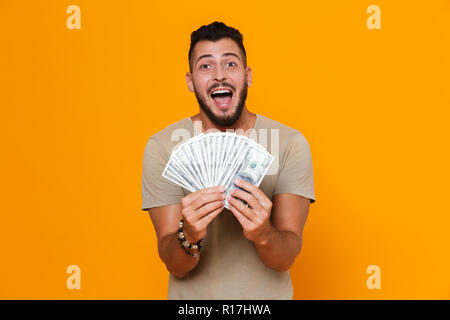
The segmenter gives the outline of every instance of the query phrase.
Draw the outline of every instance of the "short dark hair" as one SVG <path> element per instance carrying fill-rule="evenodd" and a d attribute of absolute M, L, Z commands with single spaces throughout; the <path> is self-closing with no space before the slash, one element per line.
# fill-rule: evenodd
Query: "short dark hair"
<path fill-rule="evenodd" d="M 228 26 L 221 22 L 215 22 L 203 26 L 191 33 L 191 42 L 188 56 L 189 62 L 189 68 L 192 73 L 192 56 L 195 45 L 200 41 L 211 41 L 215 42 L 224 38 L 229 38 L 236 42 L 243 54 L 244 62 L 244 67 L 248 66 L 247 65 L 246 52 L 243 43 L 243 35 L 236 29 Z"/>

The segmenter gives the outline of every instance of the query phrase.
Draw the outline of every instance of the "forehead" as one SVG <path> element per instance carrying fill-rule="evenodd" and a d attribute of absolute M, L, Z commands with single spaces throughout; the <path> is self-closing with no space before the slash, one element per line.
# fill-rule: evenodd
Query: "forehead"
<path fill-rule="evenodd" d="M 225 53 L 233 53 L 239 56 L 242 62 L 242 53 L 239 47 L 235 41 L 229 38 L 224 38 L 217 41 L 208 41 L 204 40 L 200 41 L 195 45 L 193 53 L 193 60 L 194 62 L 200 57 L 204 55 L 211 55 L 216 58 L 220 58 Z"/>

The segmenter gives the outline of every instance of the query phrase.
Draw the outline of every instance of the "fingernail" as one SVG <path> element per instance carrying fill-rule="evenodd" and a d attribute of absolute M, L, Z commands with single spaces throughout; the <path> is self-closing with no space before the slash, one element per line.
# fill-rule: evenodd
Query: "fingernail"
<path fill-rule="evenodd" d="M 218 190 L 222 192 L 226 190 L 227 189 L 223 186 L 220 186 L 219 188 L 220 189 Z"/>
<path fill-rule="evenodd" d="M 233 184 L 239 184 L 240 183 L 239 179 L 235 179 L 233 182 L 235 183 Z"/>

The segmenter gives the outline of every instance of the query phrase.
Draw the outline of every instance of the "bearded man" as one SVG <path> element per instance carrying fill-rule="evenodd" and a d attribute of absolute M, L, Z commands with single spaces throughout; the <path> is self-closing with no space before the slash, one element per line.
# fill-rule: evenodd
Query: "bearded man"
<path fill-rule="evenodd" d="M 310 203 L 315 202 L 314 183 L 311 154 L 308 142 L 299 131 L 263 116 L 249 111 L 246 105 L 247 91 L 252 82 L 252 70 L 247 64 L 247 58 L 242 35 L 239 31 L 220 22 L 214 22 L 200 28 L 192 33 L 189 54 L 189 71 L 186 75 L 187 88 L 194 93 L 199 105 L 199 113 L 176 122 L 150 137 L 144 152 L 142 183 L 142 210 L 148 210 L 157 235 L 159 255 L 169 272 L 168 299 L 293 299 L 293 288 L 289 271 L 302 247 L 303 230 L 308 214 Z M 203 130 L 235 131 L 245 133 L 267 131 L 276 131 L 277 135 L 265 134 L 269 138 L 267 150 L 277 149 L 275 169 L 268 173 L 258 187 L 242 180 L 235 181 L 238 187 L 228 200 L 230 209 L 224 208 L 225 189 L 222 185 L 191 192 L 162 177 L 162 173 L 168 161 L 173 148 L 179 142 L 172 139 L 172 132 L 182 129 L 194 135 L 194 125 L 198 120 Z M 191 244 L 204 244 L 201 248 L 187 249 L 180 246 L 178 236 L 180 225 L 186 241 Z"/>

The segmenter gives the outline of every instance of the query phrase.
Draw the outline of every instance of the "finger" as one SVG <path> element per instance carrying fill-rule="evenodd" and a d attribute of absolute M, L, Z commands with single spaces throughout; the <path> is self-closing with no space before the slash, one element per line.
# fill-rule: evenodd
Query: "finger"
<path fill-rule="evenodd" d="M 244 230 L 248 230 L 251 225 L 252 222 L 245 216 L 235 207 L 234 207 L 232 203 L 229 202 L 229 208 L 230 210 L 233 214 L 236 217 L 243 228 Z"/>
<path fill-rule="evenodd" d="M 221 206 L 210 213 L 202 218 L 199 223 L 201 223 L 203 227 L 207 227 L 212 220 L 219 214 L 223 211 L 224 207 L 223 203 Z"/>
<path fill-rule="evenodd" d="M 220 200 L 224 200 L 226 196 L 224 193 L 207 193 L 205 194 L 200 194 L 198 198 L 197 198 L 190 204 L 189 208 L 194 211 L 197 210 L 207 204 L 211 202 L 220 201 Z"/>
<path fill-rule="evenodd" d="M 270 207 L 270 201 L 261 189 L 260 189 L 254 185 L 246 181 L 239 179 L 234 179 L 234 184 L 250 193 L 257 199 L 261 206 L 262 206 L 266 209 Z"/>
<path fill-rule="evenodd" d="M 246 202 L 250 205 L 250 207 L 256 210 L 259 210 L 263 208 L 261 206 L 255 197 L 251 194 L 245 191 L 243 191 L 238 189 L 234 189 L 230 191 L 230 195 L 236 198 L 238 198 Z"/>
<path fill-rule="evenodd" d="M 239 200 L 235 199 L 232 197 L 230 197 L 228 201 L 233 207 L 234 207 L 249 220 L 255 223 L 258 217 L 255 211 L 246 206 Z"/>
<path fill-rule="evenodd" d="M 196 221 L 200 220 L 215 210 L 216 210 L 219 208 L 224 206 L 224 200 L 220 200 L 218 201 L 210 202 L 206 204 L 200 208 L 196 211 L 195 212 L 195 219 Z"/>
<path fill-rule="evenodd" d="M 182 199 L 182 203 L 184 207 L 188 207 L 194 201 L 199 197 L 206 194 L 217 193 L 221 193 L 225 191 L 227 189 L 223 186 L 212 186 L 214 187 L 210 187 L 199 190 L 195 192 L 193 192 L 186 196 Z"/>

